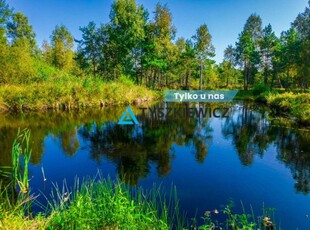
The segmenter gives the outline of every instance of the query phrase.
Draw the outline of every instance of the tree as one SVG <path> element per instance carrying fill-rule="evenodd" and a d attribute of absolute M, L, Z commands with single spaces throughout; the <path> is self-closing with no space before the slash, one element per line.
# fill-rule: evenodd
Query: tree
<path fill-rule="evenodd" d="M 185 44 L 185 48 L 184 52 L 182 52 L 181 56 L 182 64 L 185 68 L 185 89 L 189 89 L 189 82 L 191 75 L 192 70 L 195 63 L 195 49 L 193 44 L 191 40 L 186 40 Z"/>
<path fill-rule="evenodd" d="M 249 34 L 253 43 L 254 43 L 255 49 L 258 49 L 259 47 L 259 43 L 262 37 L 262 21 L 260 16 L 255 14 L 251 14 L 249 18 L 247 20 L 244 27 L 244 31 L 247 31 Z"/>
<path fill-rule="evenodd" d="M 103 56 L 102 48 L 105 44 L 100 43 L 100 39 L 103 35 L 100 30 L 96 28 L 96 24 L 94 22 L 90 22 L 86 27 L 79 28 L 82 33 L 82 38 L 79 42 L 77 60 L 79 61 L 81 66 L 84 70 L 88 68 L 90 66 L 92 66 L 92 72 L 95 77 L 98 70 L 98 66 L 102 56 Z"/>
<path fill-rule="evenodd" d="M 273 67 L 272 64 L 272 58 L 274 54 L 275 47 L 277 43 L 277 38 L 273 31 L 272 32 L 272 27 L 269 23 L 263 30 L 262 33 L 262 37 L 260 41 L 260 48 L 262 64 L 264 79 L 264 84 L 267 85 L 268 83 L 268 77 L 270 74 Z"/>
<path fill-rule="evenodd" d="M 193 38 L 195 42 L 194 47 L 195 45 L 195 53 L 200 65 L 200 90 L 202 90 L 202 80 L 204 63 L 210 58 L 208 57 L 214 57 L 215 55 L 215 49 L 211 42 L 212 37 L 209 32 L 208 28 L 206 24 L 203 24 L 197 29 L 196 34 Z"/>
<path fill-rule="evenodd" d="M 224 59 L 222 63 L 220 64 L 219 69 L 221 78 L 226 82 L 226 87 L 228 87 L 229 83 L 230 82 L 234 81 L 236 83 L 238 79 L 236 79 L 237 75 L 237 72 L 234 66 L 236 62 L 236 49 L 231 45 L 229 45 L 224 51 Z"/>
<path fill-rule="evenodd" d="M 110 38 L 111 42 L 108 47 L 113 50 L 110 54 L 113 55 L 112 59 L 113 63 L 112 67 L 114 73 L 119 64 L 121 69 L 120 71 L 126 74 L 133 74 L 133 68 L 135 65 L 135 56 L 136 48 L 138 48 L 141 43 L 139 42 L 144 39 L 145 35 L 144 29 L 147 19 L 147 13 L 145 9 L 141 6 L 137 5 L 135 0 L 115 0 L 112 7 L 110 14 L 110 19 L 111 21 L 110 26 Z"/>
<path fill-rule="evenodd" d="M 259 57 L 259 43 L 261 39 L 262 33 L 261 35 L 262 30 L 261 28 L 262 22 L 260 16 L 252 14 L 247 20 L 243 30 L 241 34 L 239 34 L 238 42 L 236 44 L 236 53 L 237 63 L 243 68 L 244 82 L 244 90 L 248 90 L 248 84 L 254 84 L 254 77 L 257 71 L 257 66 L 260 62 Z"/>
<path fill-rule="evenodd" d="M 302 89 L 306 89 L 307 85 L 309 88 L 310 80 L 309 76 L 310 72 L 310 20 L 310 2 L 309 0 L 308 5 L 303 13 L 300 13 L 292 24 L 292 26 L 298 33 L 299 39 L 301 43 L 301 48 L 300 57 L 302 61 L 301 60 L 300 66 L 298 69 L 298 71 L 301 76 L 301 80 L 300 85 Z"/>
<path fill-rule="evenodd" d="M 272 89 L 274 85 L 274 81 L 277 80 L 278 86 L 283 89 L 280 77 L 280 73 L 283 65 L 283 59 L 282 52 L 283 48 L 279 38 L 277 38 L 273 47 L 273 53 L 271 58 L 272 66 L 272 79 L 270 85 L 270 89 Z"/>
<path fill-rule="evenodd" d="M 44 44 L 44 52 L 48 62 L 58 68 L 65 71 L 71 71 L 74 65 L 74 53 L 72 49 L 74 40 L 68 29 L 63 25 L 60 26 L 56 26 L 51 36 L 51 45 L 47 44 L 49 43 Z"/>
<path fill-rule="evenodd" d="M 248 31 L 243 31 L 239 36 L 239 40 L 236 44 L 236 57 L 237 61 L 242 68 L 243 66 L 244 86 L 244 90 L 247 90 L 248 88 L 249 77 L 252 66 L 252 60 L 254 55 L 255 49 L 254 44 Z"/>
<path fill-rule="evenodd" d="M 146 28 L 146 38 L 144 42 L 143 59 L 143 64 L 146 69 L 147 67 L 149 72 L 153 79 L 151 85 L 155 88 L 158 81 L 160 87 L 162 83 L 161 78 L 163 74 L 166 79 L 166 83 L 167 85 L 168 77 L 166 73 L 173 65 L 177 52 L 177 48 L 172 42 L 172 40 L 175 36 L 175 28 L 172 24 L 172 16 L 170 11 L 167 6 L 168 5 L 156 4 L 156 9 L 154 13 L 154 18 Z"/>
<path fill-rule="evenodd" d="M 18 13 L 14 13 L 12 17 L 12 21 L 7 24 L 8 32 L 7 31 L 8 36 L 11 41 L 12 45 L 17 45 L 21 43 L 27 42 L 32 50 L 36 47 L 35 34 L 33 31 L 32 27 L 28 22 L 28 18 L 21 13 L 22 12 L 16 12 Z"/>
<path fill-rule="evenodd" d="M 292 28 L 287 31 L 281 33 L 281 38 L 280 38 L 282 46 L 281 54 L 282 60 L 281 59 L 282 64 L 281 66 L 285 76 L 284 83 L 285 81 L 285 88 L 287 89 L 294 84 L 294 78 L 296 78 L 298 73 L 297 70 L 299 65 L 301 61 L 300 57 L 301 49 L 302 48 L 300 40 L 298 38 L 298 34 L 296 30 Z"/>
<path fill-rule="evenodd" d="M 6 24 L 8 23 L 9 17 L 11 14 L 11 10 L 7 4 L 5 0 L 0 0 L 0 45 L 4 43 L 6 43 L 5 32 L 6 34 Z"/>

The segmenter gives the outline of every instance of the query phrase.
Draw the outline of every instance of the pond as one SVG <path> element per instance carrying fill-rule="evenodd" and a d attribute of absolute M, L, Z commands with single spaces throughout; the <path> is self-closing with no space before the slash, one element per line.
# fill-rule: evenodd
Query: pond
<path fill-rule="evenodd" d="M 266 108 L 243 102 L 225 104 L 229 109 L 228 117 L 181 117 L 159 118 L 147 113 L 143 117 L 138 107 L 131 107 L 139 121 L 139 125 L 117 125 L 126 106 L 104 108 L 100 110 L 92 110 L 64 112 L 30 113 L 20 115 L 0 114 L 0 165 L 11 165 L 11 147 L 18 128 L 30 128 L 32 155 L 29 171 L 31 192 L 40 196 L 39 201 L 44 204 L 45 199 L 42 193 L 48 195 L 54 183 L 62 186 L 65 178 L 67 186 L 72 186 L 76 177 L 82 178 L 87 176 L 94 177 L 100 171 L 104 177 L 110 176 L 114 180 L 117 176 L 126 183 L 133 186 L 137 185 L 150 190 L 154 184 L 159 185 L 165 191 L 170 191 L 171 185 L 176 186 L 181 209 L 186 211 L 188 217 L 201 216 L 208 210 L 221 210 L 233 199 L 236 211 L 242 212 L 241 201 L 247 212 L 251 212 L 251 205 L 258 216 L 263 207 L 275 208 L 275 223 L 283 229 L 310 229 L 310 129 L 291 126 L 285 121 L 270 118 Z M 198 106 L 194 104 L 171 104 L 159 103 L 155 107 L 170 107 Z M 200 106 L 213 108 L 217 105 L 202 104 Z M 43 181 L 42 167 L 47 180 Z"/>

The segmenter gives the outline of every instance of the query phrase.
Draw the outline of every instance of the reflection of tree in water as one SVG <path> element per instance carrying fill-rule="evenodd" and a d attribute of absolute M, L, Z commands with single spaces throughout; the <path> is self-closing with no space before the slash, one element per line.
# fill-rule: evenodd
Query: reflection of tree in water
<path fill-rule="evenodd" d="M 65 130 L 61 132 L 60 131 L 60 136 L 62 147 L 63 150 L 65 154 L 69 156 L 73 156 L 78 150 L 80 145 L 77 136 L 77 130 L 75 127 L 71 130 Z"/>
<path fill-rule="evenodd" d="M 286 164 L 290 169 L 292 173 L 293 177 L 296 181 L 295 185 L 295 189 L 300 192 L 307 194 L 310 192 L 310 145 L 309 147 L 310 139 L 310 131 L 299 131 L 298 134 L 288 129 L 280 128 L 275 128 L 278 134 L 276 138 L 275 142 L 278 147 L 278 158 Z"/>
<path fill-rule="evenodd" d="M 286 166 L 290 168 L 293 177 L 296 181 L 295 187 L 297 192 L 302 192 L 306 194 L 310 192 L 310 132 L 308 131 L 295 130 L 271 126 L 266 120 L 265 114 L 253 111 L 250 105 L 245 105 L 236 109 L 229 119 L 227 119 L 222 128 L 223 135 L 227 137 L 232 136 L 234 144 L 238 152 L 240 160 L 242 164 L 248 166 L 252 164 L 254 159 L 255 154 L 262 156 L 270 144 L 275 144 L 277 148 L 278 154 L 277 158 L 283 162 Z"/>
<path fill-rule="evenodd" d="M 243 165 L 253 165 L 254 155 L 256 154 L 263 155 L 263 153 L 267 148 L 269 141 L 269 137 L 267 134 L 266 119 L 264 113 L 253 112 L 249 105 L 245 105 L 241 107 L 237 106 L 234 111 L 231 115 L 229 119 L 226 120 L 222 128 L 223 135 L 226 137 L 232 136 L 235 145 L 239 155 L 239 157 Z"/>
<path fill-rule="evenodd" d="M 96 126 L 92 128 L 90 126 L 81 128 L 80 133 L 83 137 L 91 142 L 91 157 L 99 162 L 103 156 L 114 162 L 117 166 L 118 173 L 123 176 L 127 183 L 134 184 L 138 184 L 138 179 L 146 177 L 150 171 L 152 163 L 156 165 L 157 173 L 161 176 L 167 175 L 171 169 L 171 161 L 173 157 L 171 153 L 173 144 L 182 145 L 188 145 L 192 144 L 195 148 L 196 159 L 203 162 L 207 152 L 206 139 L 197 128 L 197 122 L 192 119 L 179 119 L 167 120 L 145 119 L 142 126 L 121 126 L 114 123 L 107 123 L 101 126 Z M 211 129 L 206 129 L 208 133 Z M 211 135 L 207 136 L 210 140 Z"/>

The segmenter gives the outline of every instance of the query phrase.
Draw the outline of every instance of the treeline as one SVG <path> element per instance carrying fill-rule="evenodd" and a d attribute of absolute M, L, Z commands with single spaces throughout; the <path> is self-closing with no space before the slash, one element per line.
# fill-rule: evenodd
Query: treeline
<path fill-rule="evenodd" d="M 214 61 L 215 49 L 212 43 L 212 37 L 206 24 L 199 26 L 191 39 L 176 38 L 176 29 L 173 25 L 171 12 L 166 5 L 158 3 L 152 16 L 142 5 L 138 5 L 135 0 L 115 0 L 111 8 L 109 22 L 97 25 L 92 21 L 86 26 L 80 28 L 82 35 L 81 39 L 75 39 L 64 25 L 56 26 L 49 41 L 45 41 L 40 49 L 36 43 L 35 34 L 27 18 L 21 13 L 12 11 L 4 0 L 0 0 L 0 83 L 25 83 L 44 80 L 60 73 L 67 73 L 79 77 L 84 76 L 106 80 L 117 80 L 125 77 L 133 81 L 137 84 L 153 88 L 181 88 L 185 89 L 194 88 L 235 88 L 242 87 L 246 90 L 254 85 L 260 84 L 270 88 L 303 89 L 309 88 L 310 46 L 310 0 L 304 12 L 299 14 L 288 30 L 281 33 L 280 37 L 276 36 L 270 24 L 263 27 L 262 20 L 259 15 L 254 14 L 249 17 L 235 45 L 229 45 L 225 50 L 223 62 L 218 64 Z M 74 42 L 77 47 L 74 51 Z"/>

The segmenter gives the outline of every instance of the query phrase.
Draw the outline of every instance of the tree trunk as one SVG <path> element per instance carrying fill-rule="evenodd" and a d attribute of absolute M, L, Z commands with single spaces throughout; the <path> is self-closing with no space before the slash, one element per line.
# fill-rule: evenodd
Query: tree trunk
<path fill-rule="evenodd" d="M 275 71 L 272 75 L 272 77 L 270 85 L 270 90 L 274 89 L 273 88 L 274 80 L 276 77 L 277 73 Z"/>
<path fill-rule="evenodd" d="M 268 69 L 265 65 L 264 72 L 264 85 L 267 85 L 268 83 Z"/>
<path fill-rule="evenodd" d="M 244 73 L 244 90 L 247 91 L 248 87 L 248 69 L 247 62 L 245 62 Z"/>
<path fill-rule="evenodd" d="M 186 89 L 188 89 L 189 77 L 189 72 L 191 71 L 187 70 L 186 73 L 185 86 Z"/>
<path fill-rule="evenodd" d="M 157 72 L 155 69 L 153 79 L 153 87 L 155 90 L 157 77 L 156 72 Z"/>
<path fill-rule="evenodd" d="M 202 82 L 203 68 L 203 64 L 201 61 L 200 70 L 200 90 L 202 90 Z"/>
<path fill-rule="evenodd" d="M 286 90 L 288 90 L 289 84 L 289 70 L 287 70 L 286 77 L 286 85 L 285 83 L 286 87 Z"/>

